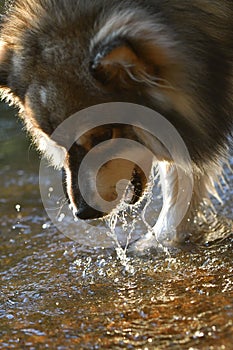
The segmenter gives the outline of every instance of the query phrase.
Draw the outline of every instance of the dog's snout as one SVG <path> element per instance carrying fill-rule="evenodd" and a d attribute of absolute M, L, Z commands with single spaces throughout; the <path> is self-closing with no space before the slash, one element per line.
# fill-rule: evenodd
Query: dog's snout
<path fill-rule="evenodd" d="M 103 217 L 104 213 L 101 212 L 91 207 L 86 203 L 83 200 L 81 204 L 80 202 L 79 208 L 75 214 L 76 217 L 82 220 L 95 219 L 102 217 Z"/>

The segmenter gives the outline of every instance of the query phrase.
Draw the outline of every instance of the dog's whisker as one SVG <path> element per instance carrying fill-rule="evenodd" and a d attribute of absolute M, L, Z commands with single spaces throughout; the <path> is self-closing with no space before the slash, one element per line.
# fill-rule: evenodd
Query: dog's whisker
<path fill-rule="evenodd" d="M 145 84 L 150 87 L 158 87 L 162 88 L 175 90 L 175 88 L 165 79 L 154 77 L 143 71 L 137 71 L 137 75 L 133 73 L 132 69 L 132 66 L 124 66 L 124 68 L 129 77 L 134 81 L 143 84 Z"/>

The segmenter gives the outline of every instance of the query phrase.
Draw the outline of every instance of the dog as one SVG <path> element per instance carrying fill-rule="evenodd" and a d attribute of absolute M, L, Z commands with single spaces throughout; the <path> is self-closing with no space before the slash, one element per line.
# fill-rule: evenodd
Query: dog
<path fill-rule="evenodd" d="M 201 208 L 206 205 L 214 191 L 214 184 L 222 171 L 222 162 L 226 159 L 233 119 L 233 4 L 231 0 L 194 0 L 190 2 L 185 0 L 53 0 L 17 0 L 9 2 L 1 19 L 0 70 L 0 86 L 2 98 L 18 107 L 26 128 L 40 152 L 50 159 L 54 166 L 63 169 L 65 190 L 74 215 L 82 219 L 93 219 L 107 214 L 101 206 L 97 209 L 88 204 L 80 190 L 77 173 L 83 160 L 90 150 L 104 141 L 125 138 L 138 142 L 155 153 L 166 180 L 165 203 L 162 216 L 153 231 L 137 242 L 137 249 L 145 249 L 155 244 L 155 240 L 175 245 L 184 240 Z M 160 145 L 154 136 L 139 127 L 120 123 L 98 126 L 86 131 L 71 147 L 67 147 L 62 139 L 53 139 L 52 134 L 67 118 L 77 112 L 96 105 L 119 102 L 141 105 L 162 115 L 177 131 L 187 147 L 191 161 L 193 181 L 192 195 L 186 213 L 174 231 L 173 222 L 178 213 L 171 214 L 177 195 L 178 177 L 173 158 Z M 129 179 L 133 185 L 133 193 L 128 204 L 133 205 L 141 199 L 147 188 L 148 177 L 135 162 L 119 158 L 108 162 L 100 169 L 97 179 L 97 187 L 102 198 L 109 202 L 116 198 L 116 182 L 123 177 Z M 87 196 L 95 198 L 91 175 L 92 169 L 88 169 L 85 189 Z M 153 157 L 145 164 L 149 173 L 153 166 Z M 195 228 L 192 233 L 195 241 Z M 184 166 L 183 175 L 187 172 Z M 141 159 L 145 156 L 138 154 Z"/>

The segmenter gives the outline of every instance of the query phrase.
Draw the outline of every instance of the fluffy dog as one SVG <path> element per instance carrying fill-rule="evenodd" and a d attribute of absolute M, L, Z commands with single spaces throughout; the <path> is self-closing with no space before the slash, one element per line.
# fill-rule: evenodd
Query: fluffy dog
<path fill-rule="evenodd" d="M 66 192 L 75 215 L 83 219 L 94 218 L 104 215 L 106 211 L 93 209 L 85 202 L 78 185 L 77 174 L 80 163 L 89 150 L 103 141 L 121 137 L 140 142 L 153 151 L 163 166 L 168 188 L 165 192 L 166 209 L 161 220 L 152 232 L 137 245 L 141 249 L 154 244 L 154 240 L 163 240 L 172 231 L 171 212 L 177 193 L 177 176 L 172 159 L 156 149 L 156 141 L 149 133 L 131 125 L 111 124 L 89 130 L 70 148 L 66 149 L 62 140 L 52 140 L 50 136 L 63 121 L 74 113 L 88 107 L 108 102 L 128 102 L 148 107 L 164 116 L 180 134 L 188 149 L 191 158 L 194 183 L 192 198 L 187 213 L 168 241 L 173 245 L 183 240 L 200 208 L 214 191 L 214 182 L 221 171 L 221 161 L 226 155 L 228 138 L 232 128 L 233 90 L 233 0 L 90 0 L 16 0 L 10 2 L 1 22 L 0 79 L 2 96 L 19 108 L 21 117 L 39 150 L 52 160 L 54 165 L 64 169 Z M 143 195 L 147 178 L 136 164 L 126 160 L 119 159 L 102 167 L 98 179 L 98 186 L 101 196 L 109 201 L 115 198 L 115 184 L 122 176 L 130 179 L 134 186 L 134 195 L 129 203 L 133 204 Z M 90 196 L 95 196 L 89 175 L 86 189 Z M 149 159 L 148 168 L 152 165 Z"/>

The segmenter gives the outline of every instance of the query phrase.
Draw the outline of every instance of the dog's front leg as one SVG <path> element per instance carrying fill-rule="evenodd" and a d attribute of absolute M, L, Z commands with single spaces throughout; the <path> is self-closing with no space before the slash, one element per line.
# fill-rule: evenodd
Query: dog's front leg
<path fill-rule="evenodd" d="M 211 173 L 213 175 L 208 175 L 205 171 L 198 169 L 194 164 L 192 173 L 170 162 L 159 162 L 158 165 L 162 191 L 163 197 L 163 206 L 157 221 L 155 225 L 149 229 L 146 235 L 141 239 L 137 241 L 134 245 L 135 250 L 140 253 L 150 248 L 167 247 L 175 247 L 184 249 L 188 249 L 196 242 L 202 240 L 207 231 L 211 229 L 211 225 L 216 224 L 216 217 L 211 200 L 211 196 L 218 197 L 215 186 L 215 184 L 221 174 L 221 167 L 215 164 Z"/>
<path fill-rule="evenodd" d="M 141 239 L 135 243 L 134 247 L 138 252 L 142 252 L 151 247 L 168 246 L 175 246 L 186 239 L 186 232 L 183 231 L 183 222 L 188 220 L 187 215 L 191 215 L 189 208 L 192 202 L 193 186 L 193 174 L 179 167 L 172 162 L 160 161 L 158 164 L 158 168 L 163 198 L 163 205 L 158 219 L 155 225 L 149 229 L 146 235 Z"/>

